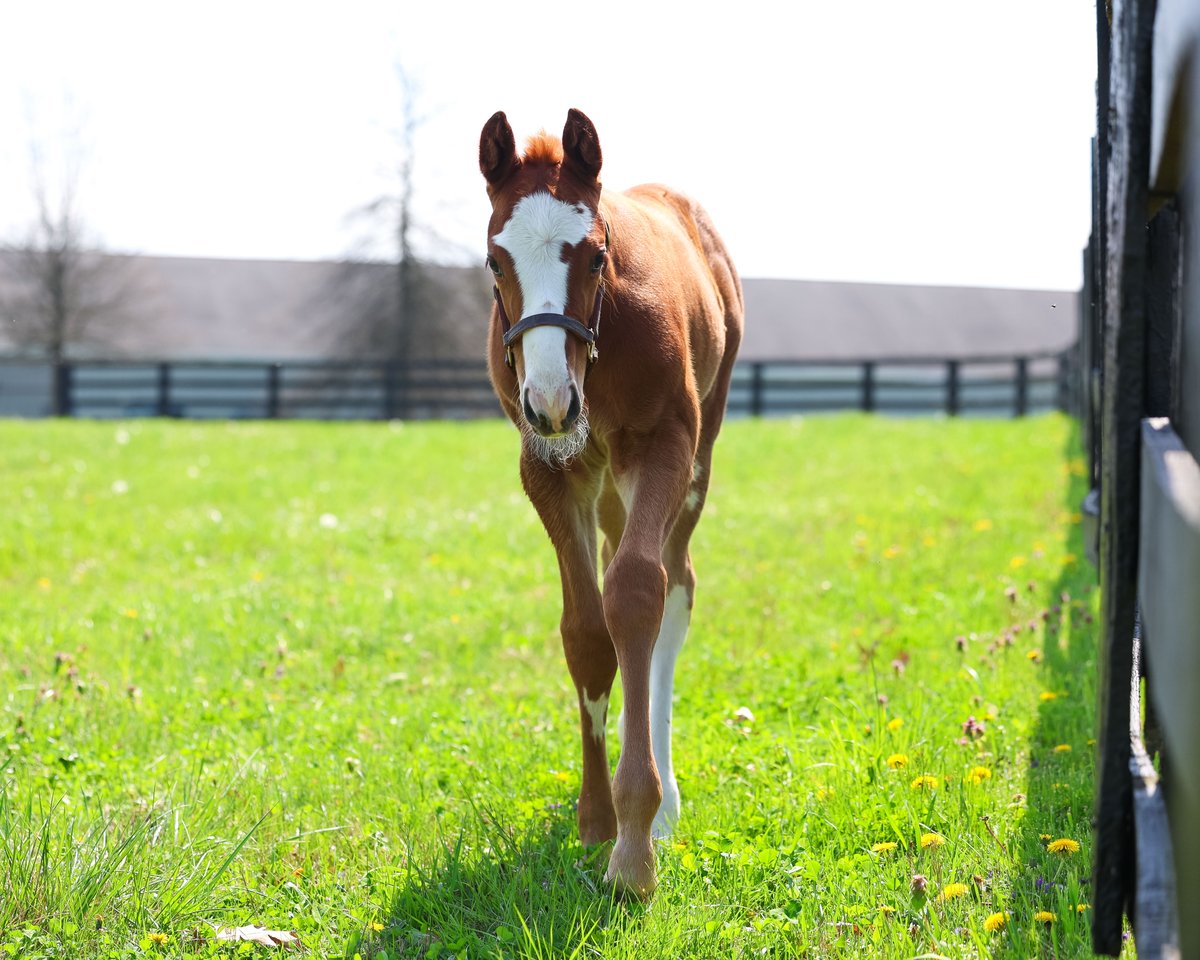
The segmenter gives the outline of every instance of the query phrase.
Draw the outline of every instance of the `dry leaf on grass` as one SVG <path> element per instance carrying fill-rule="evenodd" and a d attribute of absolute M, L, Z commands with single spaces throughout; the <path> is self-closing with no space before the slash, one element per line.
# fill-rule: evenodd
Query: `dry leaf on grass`
<path fill-rule="evenodd" d="M 273 931 L 257 925 L 250 925 L 232 928 L 226 928 L 220 927 L 216 929 L 215 938 L 220 941 L 237 943 L 244 942 L 250 942 L 272 947 L 279 947 L 300 946 L 301 942 L 295 934 L 287 931 Z"/>

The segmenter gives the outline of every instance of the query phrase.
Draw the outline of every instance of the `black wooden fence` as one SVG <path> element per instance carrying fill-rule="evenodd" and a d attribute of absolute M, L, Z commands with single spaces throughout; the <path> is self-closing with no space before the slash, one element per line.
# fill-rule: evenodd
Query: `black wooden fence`
<path fill-rule="evenodd" d="M 1116 0 L 1097 5 L 1097 133 L 1093 155 L 1093 227 L 1085 258 L 1085 288 L 1080 337 L 1084 425 L 1093 485 L 1084 506 L 1092 516 L 1090 549 L 1098 557 L 1103 606 L 1098 688 L 1096 827 L 1093 846 L 1093 949 L 1112 956 L 1125 955 L 1126 920 L 1132 925 L 1138 958 L 1200 958 L 1200 597 L 1200 274 L 1197 257 L 1200 246 L 1200 21 L 1195 0 Z"/>
<path fill-rule="evenodd" d="M 98 418 L 156 416 L 197 418 L 410 419 L 462 419 L 497 416 L 501 412 L 482 364 L 475 361 L 442 361 L 418 365 L 361 361 L 280 362 L 214 361 L 143 362 L 86 360 L 51 366 L 41 362 L 0 362 L 0 416 L 59 415 Z M 1073 351 L 1012 357 L 923 358 L 851 361 L 745 361 L 735 367 L 728 407 L 730 415 L 770 416 L 823 411 L 858 410 L 899 415 L 948 415 L 1019 416 L 1056 409 L 1076 409 Z"/>

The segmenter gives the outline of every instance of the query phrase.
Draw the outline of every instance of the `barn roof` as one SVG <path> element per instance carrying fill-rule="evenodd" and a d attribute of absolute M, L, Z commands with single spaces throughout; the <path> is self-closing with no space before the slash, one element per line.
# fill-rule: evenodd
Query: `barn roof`
<path fill-rule="evenodd" d="M 350 334 L 352 318 L 374 310 L 389 314 L 395 267 L 384 264 L 107 256 L 123 277 L 124 301 L 111 317 L 98 320 L 81 354 L 163 359 L 297 359 L 377 355 L 384 346 Z M 1075 341 L 1078 293 L 1067 291 L 1041 291 L 745 278 L 747 324 L 742 359 L 843 359 L 999 355 L 1060 350 Z M 482 356 L 491 281 L 483 268 L 426 267 L 420 323 L 413 349 L 423 356 L 474 358 Z M 15 288 L 10 259 L 0 253 L 0 301 Z M 12 330 L 0 330 L 0 354 L 18 348 Z"/>

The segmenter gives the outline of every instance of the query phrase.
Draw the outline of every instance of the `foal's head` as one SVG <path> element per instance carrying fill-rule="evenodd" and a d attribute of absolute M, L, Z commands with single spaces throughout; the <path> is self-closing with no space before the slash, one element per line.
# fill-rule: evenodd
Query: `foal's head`
<path fill-rule="evenodd" d="M 488 230 L 487 264 L 494 275 L 503 316 L 515 327 L 524 319 L 546 314 L 511 341 L 511 355 L 531 449 L 549 461 L 564 462 L 582 451 L 588 437 L 582 386 L 589 361 L 589 343 L 560 319 L 572 318 L 590 329 L 594 323 L 607 264 L 606 225 L 599 215 L 601 151 L 595 128 L 585 114 L 571 109 L 560 141 L 544 133 L 530 139 L 523 156 L 516 153 L 513 132 L 503 112 L 496 113 L 482 129 L 479 157 L 493 209 Z"/>

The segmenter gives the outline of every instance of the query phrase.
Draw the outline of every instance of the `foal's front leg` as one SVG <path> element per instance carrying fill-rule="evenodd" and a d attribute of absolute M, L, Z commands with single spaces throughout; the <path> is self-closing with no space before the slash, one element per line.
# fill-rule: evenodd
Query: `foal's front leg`
<path fill-rule="evenodd" d="M 628 518 L 619 548 L 605 572 L 603 598 L 604 613 L 621 671 L 624 724 L 621 755 L 611 787 L 617 820 L 617 836 L 606 877 L 618 887 L 647 897 L 656 887 L 656 867 L 651 832 L 664 795 L 652 745 L 650 710 L 651 660 L 664 612 L 668 578 L 663 562 L 663 544 L 686 495 L 696 448 L 694 437 L 679 425 L 673 430 L 662 430 L 644 449 L 650 454 L 637 465 L 616 473 L 618 487 L 628 507 Z"/>
<path fill-rule="evenodd" d="M 612 839 L 617 834 L 617 821 L 613 806 L 606 743 L 607 707 L 618 663 L 604 618 L 596 571 L 597 559 L 595 501 L 599 487 L 597 476 L 583 465 L 576 471 L 551 470 L 538 460 L 522 458 L 521 470 L 523 482 L 556 549 L 562 582 L 563 610 L 560 626 L 565 656 L 577 691 L 582 745 L 582 780 L 577 813 L 580 840 L 589 845 Z"/>

